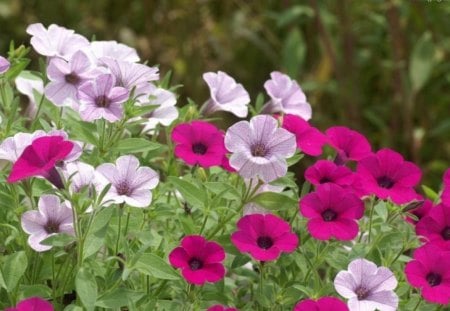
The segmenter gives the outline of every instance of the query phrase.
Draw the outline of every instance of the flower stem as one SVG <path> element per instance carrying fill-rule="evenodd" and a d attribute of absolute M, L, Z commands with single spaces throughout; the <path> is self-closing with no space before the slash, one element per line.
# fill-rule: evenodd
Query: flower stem
<path fill-rule="evenodd" d="M 119 245 L 121 233 L 121 226 L 123 211 L 124 203 L 120 203 L 122 204 L 118 205 L 118 211 L 119 215 L 118 224 L 118 230 L 116 244 L 115 249 L 115 253 L 113 254 L 117 255 L 119 250 Z"/>
<path fill-rule="evenodd" d="M 369 221 L 368 238 L 368 243 L 370 243 L 371 239 L 372 231 L 372 227 L 373 217 L 375 202 L 375 198 L 372 196 L 370 200 L 370 212 Z"/>

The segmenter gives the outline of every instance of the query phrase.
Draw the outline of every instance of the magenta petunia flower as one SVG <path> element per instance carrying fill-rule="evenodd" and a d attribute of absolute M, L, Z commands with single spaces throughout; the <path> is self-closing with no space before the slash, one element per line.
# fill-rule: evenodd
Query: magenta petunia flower
<path fill-rule="evenodd" d="M 7 180 L 10 183 L 14 183 L 28 178 L 34 176 L 41 176 L 47 179 L 58 188 L 64 188 L 59 174 L 55 167 L 57 163 L 64 160 L 71 152 L 74 146 L 72 142 L 64 140 L 64 138 L 60 136 L 45 136 L 36 139 L 27 147 L 26 147 L 21 155 L 14 164 Z"/>
<path fill-rule="evenodd" d="M 311 119 L 312 112 L 310 104 L 308 103 L 305 95 L 296 81 L 291 79 L 289 76 L 280 72 L 275 71 L 271 73 L 271 79 L 265 82 L 264 87 L 271 99 L 263 108 L 261 112 L 265 113 L 272 114 L 281 112 L 285 114 L 290 114 L 298 116 L 307 121 L 307 120 Z"/>
<path fill-rule="evenodd" d="M 248 93 L 241 84 L 239 84 L 230 76 L 224 72 L 218 71 L 217 73 L 209 72 L 203 74 L 203 78 L 210 90 L 210 98 L 204 105 L 204 114 L 208 115 L 218 111 L 228 111 L 241 118 L 245 118 L 248 113 L 248 105 L 250 102 L 250 98 Z"/>
<path fill-rule="evenodd" d="M 21 224 L 24 231 L 29 234 L 28 243 L 32 249 L 39 252 L 46 251 L 52 248 L 52 246 L 40 244 L 40 242 L 53 235 L 59 233 L 64 233 L 74 235 L 73 220 L 72 210 L 65 203 L 61 203 L 59 198 L 55 195 L 42 195 L 39 200 L 38 205 L 38 211 L 28 211 L 23 214 L 21 218 Z"/>
<path fill-rule="evenodd" d="M 94 41 L 90 43 L 90 50 L 96 59 L 99 59 L 107 57 L 109 58 L 132 63 L 138 62 L 140 59 L 135 49 L 128 46 L 124 44 L 113 41 Z"/>
<path fill-rule="evenodd" d="M 241 121 L 235 124 L 228 129 L 225 136 L 225 143 L 226 149 L 232 153 L 230 160 L 230 165 L 237 170 L 240 175 L 245 178 L 254 178 L 258 177 L 267 183 L 287 174 L 287 164 L 286 159 L 294 155 L 296 149 L 295 136 L 283 128 L 278 128 L 278 124 L 276 119 L 267 115 L 259 115 L 252 118 L 250 122 L 246 121 Z"/>
<path fill-rule="evenodd" d="M 288 114 L 283 117 L 283 122 L 282 127 L 292 133 L 296 136 L 297 148 L 304 153 L 308 155 L 314 156 L 318 156 L 322 154 L 322 147 L 326 144 L 327 140 L 326 136 L 317 129 L 313 127 L 306 121 L 300 117 L 295 115 Z"/>
<path fill-rule="evenodd" d="M 413 260 L 406 264 L 405 269 L 406 279 L 412 286 L 420 289 L 422 295 L 426 301 L 433 303 L 437 303 L 445 305 L 450 303 L 450 271 L 449 267 L 450 257 L 450 251 L 445 251 L 431 243 L 428 243 L 414 251 Z"/>
<path fill-rule="evenodd" d="M 348 168 L 344 166 L 338 166 L 333 162 L 326 160 L 319 160 L 313 165 L 306 169 L 305 174 L 305 179 L 315 186 L 326 183 L 333 183 L 344 187 L 352 185 L 354 179 L 354 175 L 352 171 Z"/>
<path fill-rule="evenodd" d="M 47 301 L 39 297 L 31 297 L 22 300 L 18 303 L 16 307 L 8 308 L 5 309 L 5 311 L 53 311 L 54 309 L 52 305 Z"/>
<path fill-rule="evenodd" d="M 10 62 L 5 58 L 0 55 L 0 74 L 2 74 L 6 72 L 10 67 Z"/>
<path fill-rule="evenodd" d="M 315 238 L 321 240 L 328 240 L 332 238 L 339 240 L 352 240 L 358 234 L 359 228 L 356 220 L 362 218 L 364 214 L 364 203 L 352 192 L 345 189 L 335 184 L 329 183 L 318 186 L 315 192 L 306 195 L 300 200 L 299 205 L 301 214 L 308 219 L 307 228 L 311 235 Z"/>
<path fill-rule="evenodd" d="M 337 298 L 333 297 L 322 297 L 317 300 L 309 299 L 303 300 L 297 303 L 292 311 L 347 311 L 349 310 L 346 304 Z"/>
<path fill-rule="evenodd" d="M 0 159 L 6 160 L 10 162 L 14 162 L 18 159 L 25 149 L 27 147 L 37 138 L 45 136 L 45 131 L 39 130 L 32 133 L 26 133 L 20 132 L 11 137 L 6 138 L 0 145 Z"/>
<path fill-rule="evenodd" d="M 178 124 L 173 130 L 171 136 L 172 140 L 176 143 L 175 150 L 175 155 L 180 158 L 189 165 L 199 165 L 206 168 L 213 166 L 221 166 L 223 158 L 227 152 L 224 145 L 224 134 L 212 124 L 202 121 L 192 121 L 194 122 Z"/>
<path fill-rule="evenodd" d="M 406 220 L 410 223 L 414 225 L 415 225 L 423 218 L 428 215 L 431 209 L 432 211 L 434 205 L 432 201 L 428 199 L 424 200 L 423 200 L 416 202 L 410 203 L 415 205 L 416 206 L 412 209 L 408 211 L 410 213 L 417 217 L 417 220 L 414 219 L 410 217 L 406 217 Z"/>
<path fill-rule="evenodd" d="M 254 259 L 262 261 L 270 261 L 275 260 L 280 256 L 281 252 L 285 252 L 289 253 L 294 251 L 298 246 L 299 240 L 297 236 L 292 230 L 288 222 L 272 214 L 251 214 L 243 217 L 237 223 L 238 230 L 231 235 L 231 240 L 236 247 L 241 252 L 248 252 Z"/>
<path fill-rule="evenodd" d="M 442 202 L 443 202 L 448 205 L 450 205 L 450 168 L 446 170 L 445 174 L 444 172 L 443 183 L 443 189 L 441 197 Z"/>
<path fill-rule="evenodd" d="M 450 205 L 448 205 L 441 203 L 431 209 L 426 216 L 421 219 L 416 225 L 416 234 L 425 237 L 428 241 L 435 242 L 440 242 L 444 243 L 448 246 L 450 246 Z"/>
<path fill-rule="evenodd" d="M 85 121 L 91 121 L 103 118 L 110 122 L 114 122 L 120 120 L 123 116 L 123 102 L 127 100 L 129 95 L 128 90 L 122 87 L 115 87 L 115 79 L 113 75 L 109 74 L 100 74 L 93 80 L 91 80 L 83 84 L 78 88 L 77 97 L 80 102 L 79 111 L 81 118 Z"/>
<path fill-rule="evenodd" d="M 209 311 L 239 311 L 238 309 L 221 305 L 214 305 L 210 307 L 206 310 Z"/>
<path fill-rule="evenodd" d="M 410 202 L 418 196 L 413 187 L 418 184 L 421 178 L 421 170 L 414 163 L 404 160 L 400 154 L 390 149 L 382 149 L 375 153 L 359 161 L 357 167 L 357 172 L 362 189 L 368 194 L 373 194 L 382 199 L 386 199 L 390 198 L 395 204 L 402 204 Z"/>
<path fill-rule="evenodd" d="M 107 204 L 118 203 L 116 204 L 125 203 L 131 206 L 143 208 L 149 206 L 152 198 L 152 194 L 150 190 L 155 188 L 159 182 L 159 176 L 155 171 L 148 167 L 140 167 L 139 161 L 135 156 L 129 155 L 125 155 L 118 158 L 115 165 L 111 163 L 106 163 L 97 167 L 99 182 L 98 193 L 108 184 L 112 185 L 108 192 L 105 196 L 104 200 Z"/>
<path fill-rule="evenodd" d="M 328 138 L 329 143 L 337 152 L 337 154 L 335 162 L 340 165 L 350 160 L 358 161 L 372 154 L 370 145 L 367 139 L 363 135 L 358 132 L 342 126 L 329 127 L 331 128 L 326 130 L 326 134 Z"/>
<path fill-rule="evenodd" d="M 204 237 L 197 235 L 190 235 L 183 238 L 180 246 L 174 249 L 169 255 L 169 260 L 172 266 L 176 268 L 180 268 L 182 275 L 189 283 L 197 285 L 202 285 L 206 282 L 217 282 L 224 278 L 226 272 L 222 262 L 225 258 L 225 253 L 223 248 L 216 242 L 206 240 Z"/>
<path fill-rule="evenodd" d="M 399 298 L 394 291 L 398 283 L 392 271 L 385 267 L 377 267 L 374 263 L 367 260 L 359 258 L 351 262 L 348 267 L 348 271 L 340 271 L 335 278 L 334 285 L 337 292 L 342 296 L 348 299 L 347 305 L 351 311 L 393 311 L 397 310 Z"/>

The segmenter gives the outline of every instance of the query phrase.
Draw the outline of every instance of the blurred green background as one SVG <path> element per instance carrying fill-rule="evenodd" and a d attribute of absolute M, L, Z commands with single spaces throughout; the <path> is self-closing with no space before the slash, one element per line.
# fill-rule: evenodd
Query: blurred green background
<path fill-rule="evenodd" d="M 34 0 L 0 0 L 0 53 L 5 55 L 11 38 L 18 44 L 29 45 L 29 36 L 24 32 L 29 23 L 40 22 L 47 26 L 54 23 L 73 29 L 89 38 L 95 37 L 100 40 L 115 39 L 137 48 L 143 60 L 148 60 L 150 64 L 159 64 L 163 74 L 173 68 L 173 84 L 182 84 L 180 104 L 185 103 L 188 96 L 200 104 L 208 98 L 208 90 L 201 77 L 202 72 L 224 70 L 245 86 L 254 101 L 259 92 L 264 92 L 263 85 L 272 70 L 281 70 L 297 80 L 306 93 L 313 108 L 313 124 L 323 130 L 332 125 L 345 125 L 360 131 L 368 137 L 375 149 L 386 147 L 393 148 L 421 166 L 425 175 L 424 183 L 436 189 L 440 184 L 443 171 L 450 165 L 450 0 L 390 1 L 313 0 L 309 1 L 269 0 L 262 1 L 238 0 L 173 0 L 169 1 L 107 0 L 86 1 L 82 0 Z"/>

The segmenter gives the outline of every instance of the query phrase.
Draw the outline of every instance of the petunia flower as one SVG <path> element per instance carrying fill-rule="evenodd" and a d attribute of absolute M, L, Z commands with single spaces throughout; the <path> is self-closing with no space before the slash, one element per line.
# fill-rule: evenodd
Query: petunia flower
<path fill-rule="evenodd" d="M 42 195 L 39 200 L 38 205 L 38 211 L 28 211 L 23 214 L 21 218 L 21 224 L 24 231 L 29 234 L 28 243 L 32 249 L 38 252 L 47 251 L 53 247 L 49 245 L 43 245 L 40 242 L 55 234 L 61 233 L 65 233 L 70 235 L 74 235 L 73 218 L 72 210 L 65 203 L 61 203 L 59 198 L 54 195 Z"/>
<path fill-rule="evenodd" d="M 41 23 L 37 23 L 33 24 L 30 24 L 25 31 L 32 36 L 30 42 L 36 52 L 42 55 L 50 57 L 60 57 L 68 61 L 74 53 L 84 48 L 89 46 L 89 41 L 84 37 L 76 33 L 72 30 L 53 24 L 46 29 Z"/>
<path fill-rule="evenodd" d="M 326 160 L 319 160 L 313 165 L 307 168 L 305 172 L 305 179 L 314 185 L 318 185 L 330 182 L 344 187 L 352 185 L 354 179 L 353 172 L 348 168 L 344 166 L 337 166 L 334 162 Z"/>
<path fill-rule="evenodd" d="M 209 311 L 239 311 L 238 309 L 221 305 L 214 305 L 210 307 L 206 310 Z"/>
<path fill-rule="evenodd" d="M 337 151 L 337 155 L 335 160 L 336 164 L 341 165 L 345 163 L 350 160 L 358 161 L 372 154 L 370 145 L 367 139 L 363 135 L 358 132 L 342 126 L 334 126 L 336 127 L 331 127 L 325 131 L 329 144 Z"/>
<path fill-rule="evenodd" d="M 416 234 L 425 237 L 428 241 L 435 242 L 441 242 L 445 244 L 450 247 L 450 205 L 448 205 L 441 203 L 431 209 L 426 216 L 421 219 L 416 225 Z"/>
<path fill-rule="evenodd" d="M 302 152 L 308 155 L 313 156 L 318 156 L 322 154 L 322 147 L 326 144 L 327 140 L 326 136 L 317 129 L 313 127 L 306 121 L 302 118 L 298 116 L 290 114 L 286 114 L 288 115 L 283 116 L 283 122 L 282 127 L 295 135 L 296 137 L 297 148 Z"/>
<path fill-rule="evenodd" d="M 37 111 L 37 103 L 40 98 L 36 98 L 35 93 L 41 96 L 44 94 L 44 84 L 42 79 L 36 75 L 33 74 L 29 71 L 23 71 L 15 78 L 15 84 L 18 91 L 22 94 L 27 96 L 29 100 L 29 103 L 25 113 L 27 116 L 34 117 Z"/>
<path fill-rule="evenodd" d="M 178 124 L 173 130 L 171 136 L 176 145 L 175 148 L 175 153 L 176 157 L 180 158 L 189 165 L 199 165 L 206 168 L 213 166 L 221 165 L 223 157 L 225 156 L 226 152 L 224 145 L 224 133 L 212 124 L 202 121 L 192 121 L 194 122 Z"/>
<path fill-rule="evenodd" d="M 224 72 L 218 71 L 217 73 L 209 72 L 203 74 L 203 78 L 210 90 L 210 98 L 204 105 L 203 112 L 205 115 L 209 115 L 217 111 L 225 111 L 230 112 L 240 118 L 245 118 L 248 113 L 248 105 L 250 102 L 250 98 L 248 93 L 241 84 L 237 83 L 233 78 Z"/>
<path fill-rule="evenodd" d="M 408 262 L 405 267 L 406 280 L 413 286 L 420 289 L 422 295 L 426 301 L 446 305 L 450 303 L 450 270 L 448 265 L 450 261 L 450 251 L 444 251 L 437 246 L 431 243 L 428 243 L 414 251 L 412 262 Z"/>
<path fill-rule="evenodd" d="M 206 282 L 216 283 L 225 277 L 225 269 L 222 262 L 225 258 L 225 253 L 223 248 L 216 242 L 206 240 L 204 237 L 197 235 L 190 235 L 184 237 L 181 242 L 181 246 L 175 248 L 169 255 L 170 264 L 176 268 L 182 269 L 181 270 L 182 275 L 189 284 L 202 285 Z"/>
<path fill-rule="evenodd" d="M 120 120 L 123 116 L 123 102 L 128 99 L 129 93 L 124 87 L 115 87 L 115 77 L 111 74 L 100 74 L 93 80 L 83 83 L 78 89 L 77 97 L 80 102 L 79 111 L 81 118 L 85 121 L 91 121 L 103 118 L 110 122 L 114 122 Z"/>
<path fill-rule="evenodd" d="M 2 74 L 6 72 L 10 67 L 10 62 L 5 58 L 0 55 L 0 74 Z"/>
<path fill-rule="evenodd" d="M 108 205 L 112 203 L 125 203 L 131 206 L 143 208 L 150 205 L 152 198 L 151 189 L 155 188 L 159 181 L 159 176 L 155 171 L 148 167 L 140 167 L 139 161 L 135 156 L 129 155 L 125 155 L 117 158 L 115 165 L 111 163 L 106 163 L 98 166 L 96 170 L 99 174 L 100 179 L 98 193 L 108 184 L 112 185 L 105 196 L 104 200 Z"/>
<path fill-rule="evenodd" d="M 307 121 L 307 120 L 311 119 L 312 112 L 310 104 L 308 103 L 305 95 L 296 81 L 291 79 L 288 75 L 275 71 L 270 74 L 271 78 L 265 82 L 264 87 L 271 99 L 268 103 L 266 103 L 262 109 L 262 113 L 272 114 L 281 112 L 285 114 L 290 114 L 298 116 Z"/>
<path fill-rule="evenodd" d="M 225 136 L 225 146 L 232 154 L 230 160 L 230 165 L 237 170 L 240 175 L 245 178 L 253 178 L 258 177 L 267 183 L 285 175 L 287 172 L 287 164 L 286 159 L 294 155 L 296 149 L 295 136 L 283 128 L 278 128 L 276 119 L 267 115 L 260 115 L 252 118 L 250 122 L 246 121 L 241 121 L 235 124 L 228 129 Z"/>
<path fill-rule="evenodd" d="M 254 259 L 262 261 L 271 261 L 275 260 L 280 256 L 281 252 L 285 252 L 289 253 L 294 251 L 298 246 L 299 240 L 297 236 L 292 230 L 288 222 L 272 214 L 251 214 L 243 217 L 237 223 L 238 230 L 231 235 L 231 240 L 236 247 L 241 252 L 248 252 Z"/>
<path fill-rule="evenodd" d="M 25 149 L 27 147 L 31 144 L 33 140 L 40 137 L 45 136 L 45 132 L 41 130 L 38 130 L 32 133 L 26 133 L 20 132 L 11 137 L 6 138 L 0 145 L 0 159 L 6 160 L 10 162 L 14 162 L 18 159 Z"/>
<path fill-rule="evenodd" d="M 317 300 L 309 299 L 303 300 L 297 303 L 292 311 L 347 311 L 349 310 L 346 304 L 340 300 L 334 297 L 322 297 Z"/>
<path fill-rule="evenodd" d="M 117 60 L 132 63 L 138 62 L 140 59 L 135 49 L 128 46 L 124 44 L 113 41 L 91 41 L 89 50 L 98 60 L 106 57 Z"/>
<path fill-rule="evenodd" d="M 54 309 L 52 305 L 47 301 L 39 297 L 32 297 L 21 300 L 15 307 L 10 308 L 6 308 L 5 311 L 53 311 Z"/>
<path fill-rule="evenodd" d="M 100 184 L 98 173 L 94 167 L 88 164 L 79 161 L 75 161 L 66 164 L 62 171 L 62 172 L 67 182 L 70 177 L 70 184 L 69 189 L 72 193 L 76 193 L 80 192 L 83 188 L 87 188 L 90 194 L 92 190 L 99 188 Z"/>
<path fill-rule="evenodd" d="M 393 311 L 397 310 L 399 298 L 394 292 L 398 283 L 393 273 L 387 267 L 378 267 L 373 262 L 360 258 L 352 261 L 348 267 L 348 271 L 340 271 L 335 278 L 334 285 L 337 292 L 343 297 L 348 299 L 347 305 L 351 311 Z"/>
<path fill-rule="evenodd" d="M 389 149 L 382 149 L 375 153 L 359 161 L 357 167 L 357 172 L 361 186 L 367 194 L 373 194 L 382 199 L 386 199 L 390 198 L 394 203 L 399 204 L 407 203 L 418 197 L 413 187 L 419 183 L 422 174 L 420 168 L 413 163 L 405 160 L 399 153 Z"/>
<path fill-rule="evenodd" d="M 317 187 L 316 191 L 306 195 L 300 200 L 299 205 L 300 211 L 303 216 L 309 219 L 307 225 L 307 229 L 314 238 L 321 240 L 328 240 L 332 238 L 339 240 L 352 240 L 358 234 L 359 228 L 356 220 L 362 218 L 364 214 L 364 203 L 352 192 L 337 185 L 330 183 L 326 183 Z"/>

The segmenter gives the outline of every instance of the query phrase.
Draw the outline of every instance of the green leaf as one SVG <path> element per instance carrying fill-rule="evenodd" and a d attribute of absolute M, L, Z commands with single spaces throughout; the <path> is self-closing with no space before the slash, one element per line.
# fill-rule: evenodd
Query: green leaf
<path fill-rule="evenodd" d="M 306 53 L 306 45 L 304 41 L 303 35 L 299 29 L 295 28 L 288 35 L 283 45 L 282 52 L 282 64 L 284 69 L 289 76 L 294 79 L 297 77 L 304 62 L 305 57 Z"/>
<path fill-rule="evenodd" d="M 193 206 L 203 206 L 206 200 L 206 196 L 205 192 L 200 189 L 190 182 L 187 181 L 174 176 L 169 176 L 167 180 L 175 186 L 175 187 L 181 194 L 187 202 Z"/>
<path fill-rule="evenodd" d="M 27 268 L 28 262 L 25 251 L 19 251 L 7 256 L 4 262 L 1 267 L 1 271 L 2 275 L 1 274 L 0 284 L 9 292 L 13 292 L 22 276 L 23 276 Z"/>
<path fill-rule="evenodd" d="M 83 259 L 87 258 L 90 256 L 94 254 L 104 245 L 104 241 L 105 237 L 108 227 L 104 226 L 103 228 L 94 232 L 90 232 L 87 236 L 84 244 L 83 253 Z"/>
<path fill-rule="evenodd" d="M 115 151 L 122 153 L 136 153 L 149 151 L 156 150 L 162 147 L 162 145 L 158 143 L 150 141 L 146 139 L 142 138 L 128 138 L 118 141 L 118 142 L 112 149 Z"/>
<path fill-rule="evenodd" d="M 432 37 L 430 32 L 425 32 L 421 37 L 416 43 L 413 49 L 410 60 L 409 75 L 412 88 L 413 92 L 417 93 L 427 82 L 432 72 L 433 67 L 436 63 L 435 52 L 435 47 L 432 41 Z"/>
<path fill-rule="evenodd" d="M 96 306 L 104 308 L 111 308 L 116 309 L 122 307 L 126 307 L 130 305 L 130 303 L 135 302 L 141 299 L 146 294 L 141 292 L 137 292 L 126 288 L 118 288 L 112 292 L 101 296 L 96 303 Z"/>
<path fill-rule="evenodd" d="M 75 241 L 76 240 L 74 236 L 68 235 L 69 234 L 59 233 L 61 234 L 57 234 L 50 236 L 39 243 L 46 245 L 59 247 L 63 247 Z"/>
<path fill-rule="evenodd" d="M 422 185 L 421 187 L 425 194 L 430 200 L 435 201 L 438 199 L 439 195 L 434 190 L 429 187 L 425 185 Z"/>
<path fill-rule="evenodd" d="M 96 302 L 97 298 L 97 285 L 94 274 L 86 268 L 80 268 L 76 276 L 75 283 L 77 294 L 83 304 L 88 311 L 94 310 L 94 306 Z"/>
<path fill-rule="evenodd" d="M 295 208 L 298 208 L 298 202 L 295 200 L 285 195 L 280 193 L 270 192 L 262 192 L 257 195 L 251 199 L 251 202 L 257 203 L 259 205 L 274 211 L 279 210 L 287 210 Z"/>
<path fill-rule="evenodd" d="M 176 280 L 180 279 L 179 275 L 167 262 L 158 256 L 153 254 L 147 253 L 143 253 L 137 261 L 133 268 L 137 269 L 139 271 L 144 274 L 152 276 L 159 279 Z"/>

